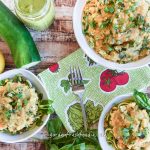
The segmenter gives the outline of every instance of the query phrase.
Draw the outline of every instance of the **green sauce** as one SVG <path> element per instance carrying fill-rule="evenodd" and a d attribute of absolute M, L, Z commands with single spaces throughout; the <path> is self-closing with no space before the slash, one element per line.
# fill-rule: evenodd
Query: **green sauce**
<path fill-rule="evenodd" d="M 20 9 L 22 13 L 29 14 L 31 15 L 36 13 L 40 11 L 44 6 L 46 2 L 46 0 L 18 0 L 18 4 L 19 8 Z"/>
<path fill-rule="evenodd" d="M 15 0 L 17 1 L 16 6 L 17 10 L 16 8 L 16 14 L 21 21 L 28 27 L 39 31 L 42 31 L 46 29 L 53 23 L 55 15 L 55 10 L 54 1 L 52 0 Z"/>

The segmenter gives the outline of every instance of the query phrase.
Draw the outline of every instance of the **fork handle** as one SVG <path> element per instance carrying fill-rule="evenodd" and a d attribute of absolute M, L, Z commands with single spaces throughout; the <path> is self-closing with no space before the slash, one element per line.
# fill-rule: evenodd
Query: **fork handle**
<path fill-rule="evenodd" d="M 82 98 L 83 97 L 83 93 L 79 93 L 81 94 L 78 94 L 78 96 L 80 99 L 80 103 L 82 111 L 83 116 L 84 128 L 86 132 L 87 130 L 87 117 L 85 109 Z"/>

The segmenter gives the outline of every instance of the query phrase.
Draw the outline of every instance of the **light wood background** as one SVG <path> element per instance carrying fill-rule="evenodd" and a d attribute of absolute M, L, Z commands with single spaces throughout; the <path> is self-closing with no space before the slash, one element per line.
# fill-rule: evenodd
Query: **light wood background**
<path fill-rule="evenodd" d="M 36 74 L 40 73 L 41 72 L 49 66 L 56 62 L 57 62 L 76 50 L 79 47 L 77 43 L 73 32 L 72 21 L 73 8 L 75 4 L 76 0 L 55 0 L 56 11 L 56 15 L 54 23 L 48 30 L 42 32 L 38 32 L 30 30 L 31 33 L 35 42 L 36 42 L 38 48 L 42 59 L 42 62 L 38 65 L 32 68 L 29 69 Z M 44 145 L 40 142 L 33 142 L 31 139 L 30 141 L 16 144 L 8 144 L 0 143 L 0 150 L 44 150 Z M 8 46 L 1 39 L 0 41 L 0 48 L 3 52 L 5 56 L 6 60 L 6 70 L 10 70 L 15 68 Z M 14 12 L 13 0 L 0 0 L 3 2 Z"/>

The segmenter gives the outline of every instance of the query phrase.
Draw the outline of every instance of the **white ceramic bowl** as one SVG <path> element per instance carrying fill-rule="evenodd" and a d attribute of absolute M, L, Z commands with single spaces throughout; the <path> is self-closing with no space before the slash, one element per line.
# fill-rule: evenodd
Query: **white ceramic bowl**
<path fill-rule="evenodd" d="M 106 114 L 110 111 L 113 106 L 119 103 L 132 96 L 133 95 L 129 94 L 127 95 L 123 95 L 119 96 L 114 99 L 109 103 L 106 105 L 101 115 L 98 126 L 98 134 L 99 142 L 103 150 L 114 150 L 114 148 L 110 145 L 107 143 L 104 131 L 104 121 Z"/>
<path fill-rule="evenodd" d="M 29 80 L 37 90 L 38 91 L 43 94 L 43 99 L 48 99 L 48 95 L 40 80 L 32 73 L 31 72 L 24 69 L 13 69 L 15 70 L 8 71 L 0 75 L 0 80 L 6 79 L 7 78 L 11 78 L 18 74 L 22 74 L 25 78 Z M 9 143 L 13 143 L 20 142 L 24 141 L 33 136 L 37 133 L 44 127 L 48 120 L 50 115 L 45 115 L 43 118 L 43 124 L 41 126 L 37 127 L 34 128 L 19 135 L 20 134 L 16 135 L 11 135 L 4 133 L 0 133 L 0 141 L 2 142 Z"/>
<path fill-rule="evenodd" d="M 120 64 L 113 62 L 109 61 L 105 59 L 99 55 L 91 48 L 90 47 L 87 42 L 83 33 L 82 32 L 82 14 L 84 6 L 85 6 L 86 0 L 77 0 L 74 10 L 73 17 L 73 26 L 75 35 L 78 42 L 83 51 L 88 55 L 91 59 L 99 64 L 108 68 L 114 69 L 127 70 L 132 69 L 139 68 L 146 65 L 150 63 L 150 55 L 146 57 L 135 62 L 133 62 L 125 64 Z"/>

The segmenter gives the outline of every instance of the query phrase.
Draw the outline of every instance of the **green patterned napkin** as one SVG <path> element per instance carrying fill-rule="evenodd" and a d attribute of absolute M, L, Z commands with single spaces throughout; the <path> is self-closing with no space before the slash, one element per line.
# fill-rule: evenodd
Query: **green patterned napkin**
<path fill-rule="evenodd" d="M 133 92 L 134 89 L 142 89 L 150 85 L 150 68 L 147 66 L 140 69 L 137 69 L 124 72 L 114 70 L 110 70 L 103 67 L 99 65 L 94 62 L 83 53 L 81 49 L 80 49 L 75 52 L 59 62 L 59 63 L 52 66 L 43 72 L 38 75 L 44 84 L 48 92 L 50 98 L 54 101 L 53 106 L 57 114 L 60 118 L 68 131 L 71 132 L 81 129 L 83 127 L 83 123 L 81 109 L 79 102 L 79 100 L 76 96 L 72 94 L 71 85 L 69 79 L 70 78 L 69 71 L 70 66 L 80 66 L 84 79 L 85 88 L 86 88 L 83 98 L 86 111 L 89 125 L 90 126 L 99 120 L 99 117 L 104 106 L 115 97 L 119 95 Z"/>

